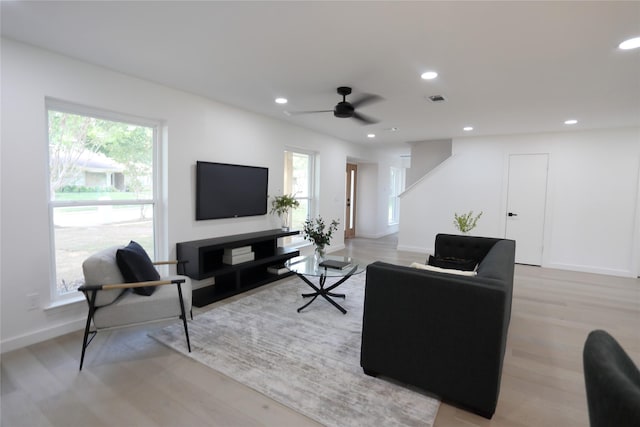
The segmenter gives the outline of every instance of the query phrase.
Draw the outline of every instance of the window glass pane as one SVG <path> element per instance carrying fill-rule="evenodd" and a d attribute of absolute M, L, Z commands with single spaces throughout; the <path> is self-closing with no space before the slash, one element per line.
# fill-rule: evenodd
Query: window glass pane
<path fill-rule="evenodd" d="M 153 157 L 153 129 L 148 127 L 49 110 L 48 132 L 49 136 L 50 182 L 52 200 L 100 200 L 107 198 L 111 200 L 136 199 L 153 199 L 152 161 Z"/>
<path fill-rule="evenodd" d="M 55 288 L 51 291 L 53 299 L 75 291 L 83 282 L 81 263 L 93 253 L 113 245 L 125 245 L 131 240 L 138 241 L 154 259 L 154 197 L 153 162 L 155 129 L 151 127 L 58 111 L 54 108 L 48 110 L 48 145 L 49 153 L 52 232 L 54 243 Z"/>
<path fill-rule="evenodd" d="M 299 153 L 292 153 L 292 170 L 291 185 L 292 191 L 297 198 L 308 198 L 310 194 L 310 155 Z"/>
<path fill-rule="evenodd" d="M 58 207 L 53 209 L 53 215 L 55 242 L 56 286 L 58 294 L 62 295 L 71 292 L 75 292 L 83 283 L 82 262 L 92 254 L 106 248 L 116 245 L 126 245 L 131 240 L 135 240 L 143 246 L 153 261 L 154 257 L 153 218 L 153 210 L 151 204 L 145 205 L 109 205 L 74 207 Z"/>
<path fill-rule="evenodd" d="M 392 167 L 390 169 L 390 192 L 388 210 L 388 224 L 394 224 L 398 223 L 399 219 L 399 196 L 402 192 L 403 188 L 402 170 L 398 168 Z"/>
<path fill-rule="evenodd" d="M 300 204 L 298 208 L 292 210 L 292 214 L 291 229 L 294 230 L 302 230 L 304 223 L 309 216 L 309 199 L 298 199 Z"/>
<path fill-rule="evenodd" d="M 291 218 L 290 227 L 294 230 L 302 230 L 305 221 L 309 218 L 313 203 L 312 197 L 314 185 L 313 165 L 314 159 L 314 155 L 309 153 L 304 153 L 292 151 L 284 151 L 284 194 L 293 194 L 299 203 L 299 207 L 290 211 Z M 301 235 L 296 238 L 290 240 L 302 240 Z"/>

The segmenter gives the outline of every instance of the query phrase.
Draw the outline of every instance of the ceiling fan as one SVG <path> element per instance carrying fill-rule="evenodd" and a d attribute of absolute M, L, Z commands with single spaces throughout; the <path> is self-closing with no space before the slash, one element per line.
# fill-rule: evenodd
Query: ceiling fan
<path fill-rule="evenodd" d="M 356 108 L 375 102 L 382 100 L 383 98 L 377 95 L 371 94 L 366 94 L 357 100 L 352 102 L 346 101 L 346 96 L 352 93 L 352 88 L 343 86 L 337 88 L 337 93 L 343 97 L 343 100 L 336 105 L 333 110 L 318 110 L 294 112 L 288 112 L 288 115 L 295 115 L 316 113 L 333 112 L 334 116 L 340 118 L 353 118 L 363 123 L 361 124 L 371 124 L 378 123 L 379 120 L 364 115 L 356 111 Z"/>

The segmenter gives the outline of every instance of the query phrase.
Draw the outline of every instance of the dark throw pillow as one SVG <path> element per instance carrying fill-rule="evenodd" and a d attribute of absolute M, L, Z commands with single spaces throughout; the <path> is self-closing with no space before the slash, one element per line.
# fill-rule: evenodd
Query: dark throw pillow
<path fill-rule="evenodd" d="M 137 242 L 131 241 L 126 247 L 117 250 L 116 255 L 117 264 L 126 283 L 160 280 L 160 276 L 146 252 Z M 153 286 L 133 288 L 134 293 L 150 297 L 157 288 Z"/>
<path fill-rule="evenodd" d="M 428 265 L 448 269 L 453 269 L 465 271 L 474 271 L 477 266 L 477 262 L 474 260 L 461 259 L 452 257 L 435 257 L 429 254 Z"/>

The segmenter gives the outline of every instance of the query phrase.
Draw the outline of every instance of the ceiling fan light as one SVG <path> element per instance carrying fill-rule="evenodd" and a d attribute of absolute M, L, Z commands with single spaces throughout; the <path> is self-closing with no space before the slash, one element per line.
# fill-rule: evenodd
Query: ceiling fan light
<path fill-rule="evenodd" d="M 620 43 L 618 47 L 623 50 L 627 50 L 639 48 L 640 46 L 640 37 L 636 37 L 634 38 L 628 39 Z"/>

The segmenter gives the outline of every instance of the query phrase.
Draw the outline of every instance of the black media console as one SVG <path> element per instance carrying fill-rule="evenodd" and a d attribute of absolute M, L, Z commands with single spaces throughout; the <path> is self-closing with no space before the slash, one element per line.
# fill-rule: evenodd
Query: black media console
<path fill-rule="evenodd" d="M 299 231 L 284 231 L 280 229 L 273 229 L 264 231 L 221 237 L 177 243 L 177 258 L 182 261 L 188 261 L 179 273 L 186 275 L 195 280 L 200 280 L 215 277 L 215 284 L 193 290 L 193 305 L 200 307 L 231 296 L 275 281 L 293 274 L 289 272 L 280 275 L 269 273 L 268 268 L 273 266 L 282 265 L 288 259 L 299 255 L 299 251 L 295 249 L 287 249 L 278 246 L 278 238 L 300 234 Z M 231 265 L 223 263 L 223 257 L 226 250 L 250 246 L 255 255 L 254 260 Z"/>

